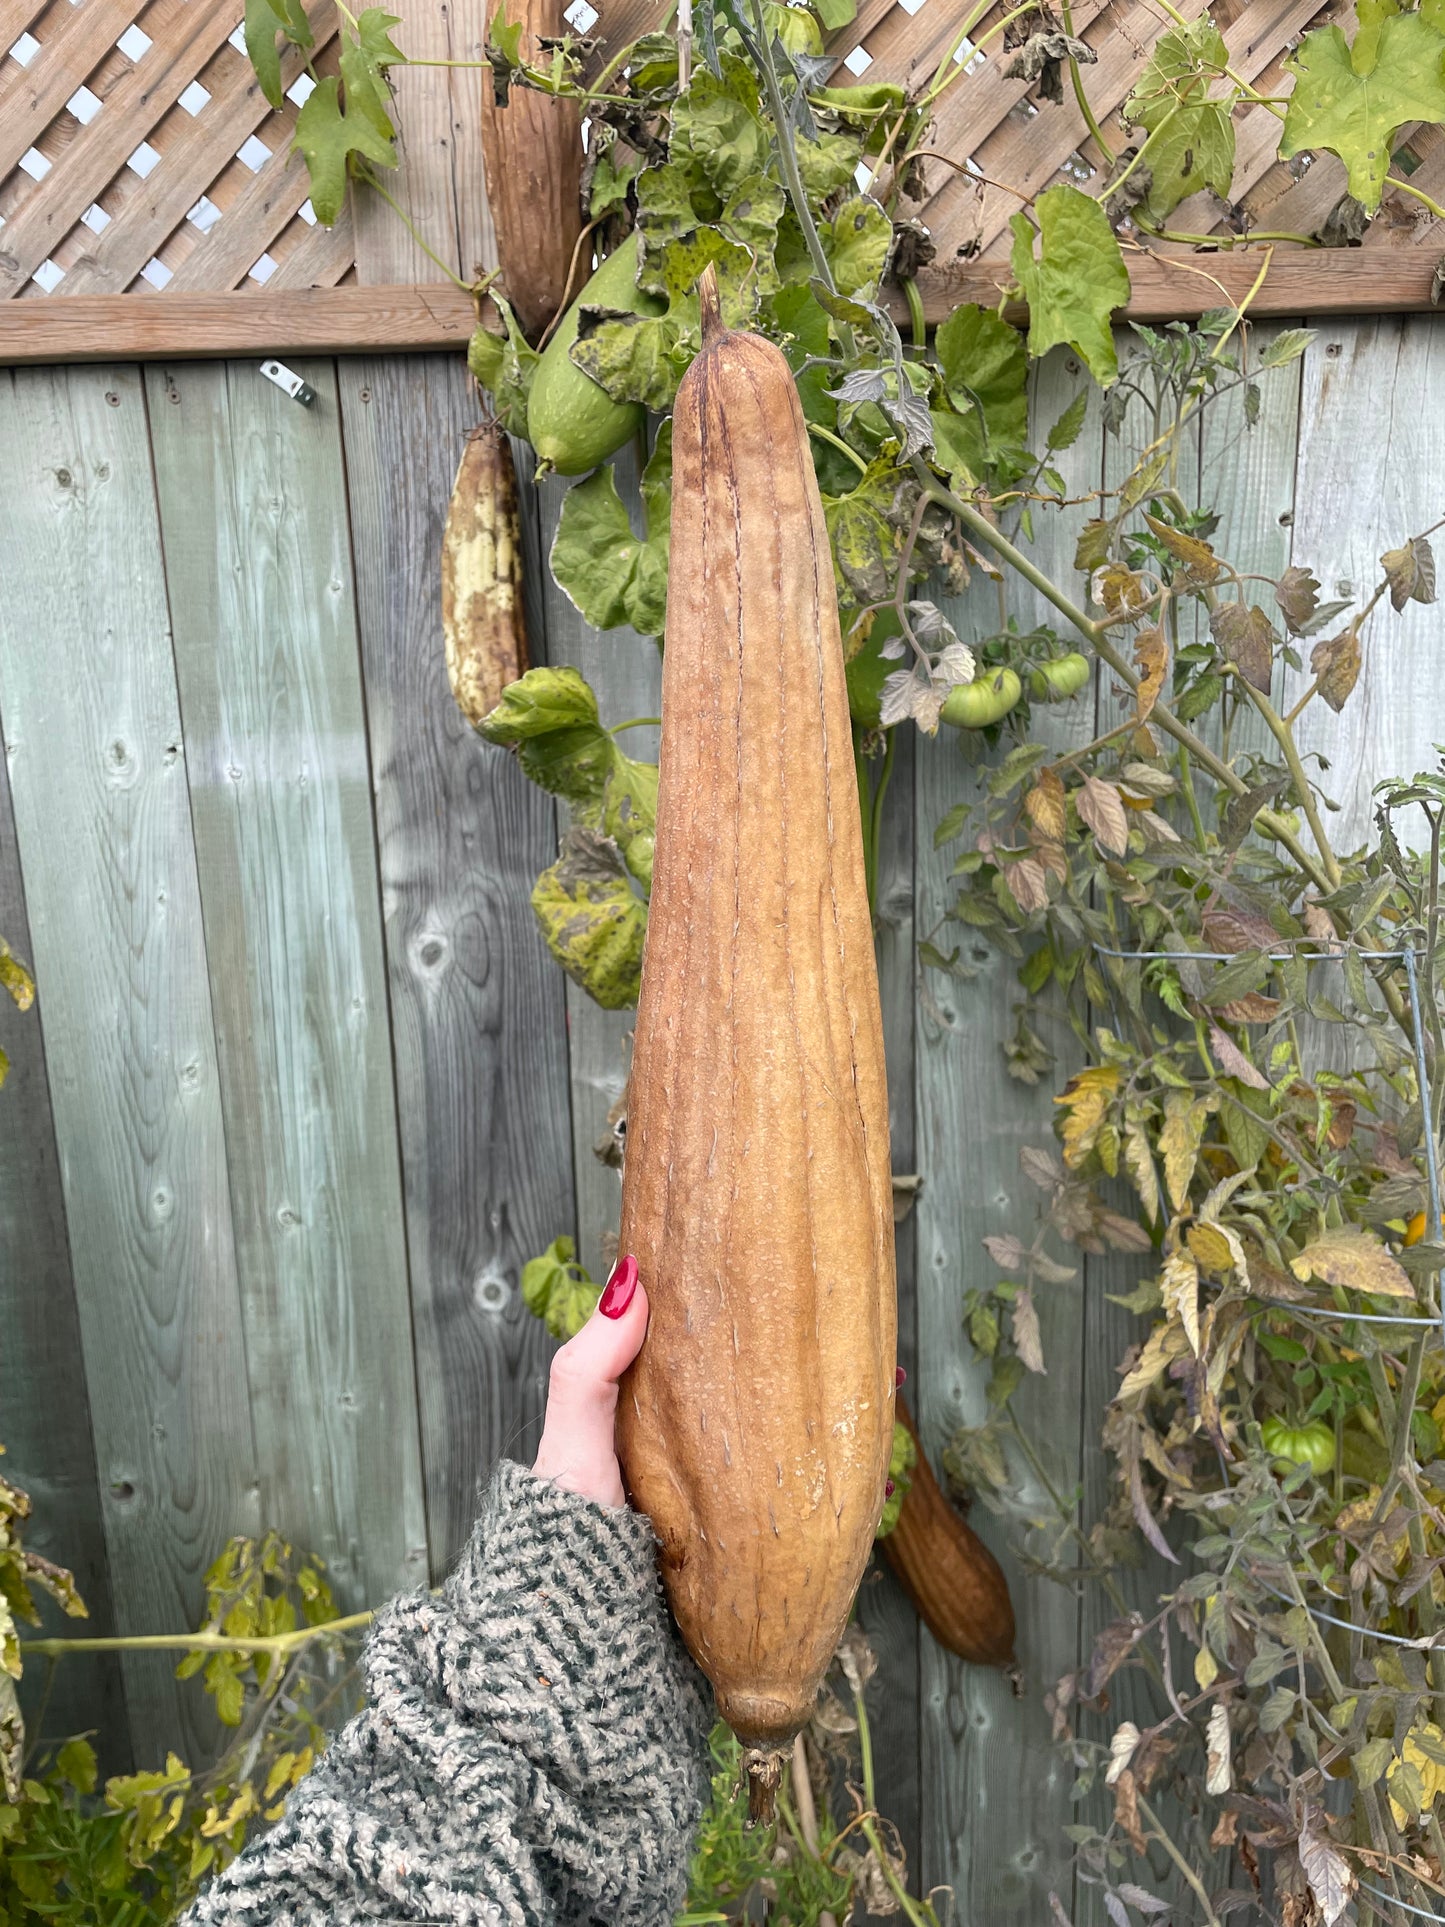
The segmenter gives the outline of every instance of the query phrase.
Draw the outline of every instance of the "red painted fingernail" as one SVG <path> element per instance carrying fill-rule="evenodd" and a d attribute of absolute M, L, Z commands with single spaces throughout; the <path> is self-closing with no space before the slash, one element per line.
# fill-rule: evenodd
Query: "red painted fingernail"
<path fill-rule="evenodd" d="M 891 1479 L 888 1479 L 885 1484 L 885 1498 L 891 1498 L 896 1490 L 895 1482 Z"/>
<path fill-rule="evenodd" d="M 617 1319 L 625 1313 L 633 1298 L 638 1280 L 638 1266 L 635 1257 L 627 1255 L 619 1258 L 608 1278 L 598 1302 L 598 1311 L 605 1317 Z"/>
<path fill-rule="evenodd" d="M 895 1388 L 900 1390 L 905 1383 L 907 1376 L 906 1370 L 901 1365 L 896 1367 L 895 1376 Z"/>

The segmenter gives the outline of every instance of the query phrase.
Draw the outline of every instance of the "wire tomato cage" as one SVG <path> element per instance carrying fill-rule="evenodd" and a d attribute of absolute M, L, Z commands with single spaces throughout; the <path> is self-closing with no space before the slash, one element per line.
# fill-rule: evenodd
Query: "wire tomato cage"
<path fill-rule="evenodd" d="M 1421 950 L 1416 946 L 1369 951 L 1370 962 L 1402 964 L 1407 982 L 1413 1046 L 1412 1057 L 1423 1124 L 1425 1174 L 1428 1200 L 1428 1232 L 1432 1244 L 1440 1245 L 1442 1236 L 1439 1146 L 1433 1124 L 1431 1085 L 1425 1050 L 1419 973 Z M 1437 1288 L 1437 1310 L 1429 1316 L 1365 1312 L 1342 1307 L 1267 1300 L 1270 1309 L 1292 1317 L 1332 1324 L 1395 1329 L 1401 1336 L 1427 1333 L 1445 1347 L 1445 1296 Z M 1437 1900 L 1437 1906 L 1422 1907 L 1356 1873 L 1359 1892 L 1398 1917 L 1445 1922 L 1445 1887 L 1412 1870 L 1406 1877 L 1420 1895 Z M 1346 1619 L 1306 1599 L 1305 1608 L 1311 1619 L 1349 1634 L 1354 1641 L 1375 1642 L 1428 1654 L 1445 1652 L 1445 1629 L 1426 1638 L 1413 1638 Z M 1095 942 L 1095 955 L 1125 963 L 1233 963 L 1244 953 L 1201 950 L 1124 950 Z M 1278 965 L 1303 957 L 1308 964 L 1338 962 L 1344 950 L 1304 950 L 1299 945 L 1259 952 L 1262 961 Z M 1267 1582 L 1256 1569 L 1253 1576 L 1264 1591 L 1290 1607 L 1299 1601 Z M 1116 1025 L 1119 1016 L 1112 973 L 1104 974 Z M 1228 1483 L 1228 1466 L 1220 1464 Z"/>

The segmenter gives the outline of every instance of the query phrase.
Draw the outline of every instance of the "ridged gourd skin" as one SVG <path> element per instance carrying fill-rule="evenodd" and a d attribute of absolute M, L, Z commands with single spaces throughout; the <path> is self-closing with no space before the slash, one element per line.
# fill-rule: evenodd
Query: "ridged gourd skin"
<path fill-rule="evenodd" d="M 912 1416 L 901 1394 L 897 1400 L 897 1417 L 912 1435 L 917 1451 L 914 1472 L 894 1529 L 880 1543 L 881 1551 L 935 1640 L 970 1663 L 1004 1667 L 1014 1664 L 1015 1622 L 1007 1581 L 995 1556 L 948 1501 L 933 1473 Z"/>
<path fill-rule="evenodd" d="M 529 667 L 517 482 L 509 440 L 497 421 L 487 421 L 470 431 L 449 503 L 442 545 L 442 622 L 449 684 L 461 711 L 475 728 L 497 704 L 506 686 L 521 677 Z"/>
<path fill-rule="evenodd" d="M 648 1338 L 620 1393 L 618 1445 L 631 1497 L 654 1521 L 671 1608 L 729 1723 L 747 1748 L 759 1808 L 779 1753 L 809 1717 L 869 1557 L 883 1504 L 893 1431 L 896 1303 L 887 1098 L 877 981 L 830 547 L 798 395 L 782 353 L 755 335 L 724 330 L 704 298 L 704 344 L 679 388 L 673 420 L 673 490 L 656 853 L 630 1083 L 620 1248 L 635 1255 L 652 1304 Z"/>
<path fill-rule="evenodd" d="M 485 60 L 481 65 L 481 133 L 488 202 L 496 236 L 501 291 L 509 301 L 522 331 L 533 345 L 569 297 L 568 279 L 582 227 L 581 178 L 584 161 L 579 104 L 520 86 L 509 87 L 506 106 L 496 105 L 492 70 Z M 487 9 L 489 20 L 504 3 L 508 20 L 522 23 L 520 50 L 524 59 L 535 62 L 541 57 L 540 36 L 559 37 L 568 31 L 563 15 L 564 0 L 499 0 Z M 576 271 L 585 276 L 585 260 Z"/>

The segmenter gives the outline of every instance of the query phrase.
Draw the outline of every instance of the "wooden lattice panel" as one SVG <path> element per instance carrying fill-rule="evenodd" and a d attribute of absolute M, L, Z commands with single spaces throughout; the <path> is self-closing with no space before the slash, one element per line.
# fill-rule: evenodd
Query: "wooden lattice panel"
<path fill-rule="evenodd" d="M 1005 75 L 1013 55 L 990 29 L 1005 10 L 1000 5 L 975 30 L 981 46 L 961 49 L 967 71 L 939 100 L 932 147 L 939 157 L 926 165 L 927 198 L 918 212 L 936 241 L 940 273 L 963 261 L 1006 280 L 1010 214 L 1053 182 L 1068 180 L 1097 192 L 1105 162 L 1067 86 L 1063 103 L 1042 101 L 1035 88 Z M 1249 233 L 1312 236 L 1345 194 L 1345 168 L 1330 154 L 1277 161 L 1280 120 L 1266 107 L 1253 104 L 1236 116 L 1237 156 L 1231 204 L 1205 191 L 1180 204 L 1169 227 L 1220 248 Z M 879 79 L 925 83 L 950 51 L 962 12 L 952 0 L 867 0 L 856 22 L 832 42 L 841 59 L 832 84 Z M 1117 153 L 1129 136 L 1118 114 L 1161 35 L 1175 24 L 1150 0 L 1080 0 L 1073 10 L 1075 30 L 1096 50 L 1097 62 L 1083 68 L 1086 91 L 1105 138 Z M 1234 71 L 1265 94 L 1280 97 L 1293 85 L 1284 63 L 1304 32 L 1335 20 L 1354 34 L 1351 0 L 1219 0 L 1210 10 L 1226 41 Z M 1418 201 L 1388 190 L 1382 210 L 1364 233 L 1364 249 L 1445 247 L 1445 235 Z M 1396 149 L 1397 170 L 1434 197 L 1445 184 L 1445 131 L 1406 128 Z M 1220 258 L 1186 243 L 1161 243 L 1140 235 L 1135 245 L 1176 258 L 1194 256 L 1205 271 Z M 1176 11 L 1191 20 L 1204 11 L 1203 0 L 1182 0 Z"/>
<path fill-rule="evenodd" d="M 0 0 L 0 297 L 22 301 L 80 295 L 332 287 L 353 275 L 355 251 L 348 216 L 326 231 L 310 209 L 304 164 L 290 151 L 297 111 L 314 83 L 294 49 L 283 60 L 284 107 L 274 112 L 263 97 L 242 47 L 242 0 Z M 330 0 L 316 0 L 309 12 L 318 42 L 313 57 L 317 72 L 335 71 L 337 14 Z"/>
<path fill-rule="evenodd" d="M 0 0 L 0 360 L 440 347 L 461 344 L 474 324 L 474 303 L 374 196 L 362 196 L 329 233 L 312 219 L 304 167 L 289 145 L 310 78 L 294 49 L 283 56 L 284 107 L 271 111 L 241 49 L 239 0 Z M 1007 73 L 1014 54 L 995 27 L 1014 0 L 1000 0 L 959 51 L 960 75 L 939 100 L 918 213 L 935 239 L 936 261 L 918 276 L 928 318 L 939 321 L 960 300 L 994 301 L 1009 281 L 1009 218 L 1024 201 L 1061 179 L 1098 191 L 1105 163 L 1067 86 L 1059 104 Z M 1176 209 L 1169 225 L 1196 243 L 1162 243 L 1123 229 L 1137 317 L 1193 313 L 1250 291 L 1261 257 L 1242 238 L 1315 234 L 1345 192 L 1344 167 L 1329 155 L 1278 162 L 1279 117 L 1258 104 L 1238 115 L 1232 203 L 1199 193 Z M 401 165 L 393 190 L 420 232 L 463 281 L 495 256 L 482 182 L 477 72 L 486 0 L 394 0 L 399 45 L 432 65 L 397 70 Z M 1280 244 L 1254 312 L 1294 315 L 1348 308 L 1401 310 L 1429 306 L 1445 234 L 1419 202 L 1391 190 L 1359 247 L 1333 251 Z M 920 86 L 949 58 L 966 12 L 962 0 L 862 0 L 856 20 L 831 38 L 835 84 L 886 79 Z M 1127 138 L 1118 113 L 1171 20 L 1156 0 L 1073 0 L 1072 23 L 1098 54 L 1084 80 L 1105 139 L 1116 152 Z M 1286 59 L 1305 31 L 1333 19 L 1353 33 L 1352 0 L 1217 0 L 1211 9 L 1237 72 L 1273 97 L 1289 92 Z M 658 0 L 589 0 L 576 24 L 599 41 L 598 63 L 671 16 Z M 1436 200 L 1445 195 L 1445 130 L 1429 126 L 1402 131 L 1396 169 Z M 317 72 L 335 70 L 335 0 L 311 0 Z M 1178 13 L 1194 19 L 1206 0 L 1179 0 Z"/>

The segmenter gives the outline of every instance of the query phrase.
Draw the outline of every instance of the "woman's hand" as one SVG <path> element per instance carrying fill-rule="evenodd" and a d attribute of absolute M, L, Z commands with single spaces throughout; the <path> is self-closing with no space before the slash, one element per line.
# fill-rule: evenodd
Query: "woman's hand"
<path fill-rule="evenodd" d="M 532 1473 L 580 1496 L 609 1507 L 624 1507 L 626 1500 L 615 1449 L 615 1420 L 619 1379 L 641 1348 L 648 1324 L 648 1296 L 639 1283 L 636 1260 L 628 1255 L 617 1261 L 589 1323 L 557 1352 L 552 1363 L 544 1427 Z"/>

